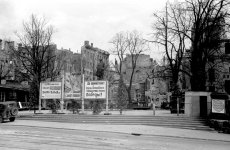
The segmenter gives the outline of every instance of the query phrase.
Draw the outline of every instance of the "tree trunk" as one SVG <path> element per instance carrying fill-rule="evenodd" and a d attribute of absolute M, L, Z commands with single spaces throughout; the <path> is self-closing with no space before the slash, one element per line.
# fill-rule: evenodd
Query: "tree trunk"
<path fill-rule="evenodd" d="M 132 107 L 132 99 L 131 92 L 131 88 L 129 88 L 127 89 L 128 97 L 128 103 L 127 108 L 131 109 Z"/>
<path fill-rule="evenodd" d="M 203 65 L 198 66 L 200 65 L 195 65 L 195 70 L 193 67 L 192 74 L 193 72 L 191 79 L 191 90 L 194 91 L 206 91 L 206 77 L 205 68 L 201 66 Z"/>

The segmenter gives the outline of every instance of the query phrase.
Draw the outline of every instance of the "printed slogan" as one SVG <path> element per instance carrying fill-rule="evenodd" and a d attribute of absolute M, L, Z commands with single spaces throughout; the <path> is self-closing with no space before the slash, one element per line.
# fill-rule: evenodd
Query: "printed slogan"
<path fill-rule="evenodd" d="M 41 98 L 44 99 L 49 99 L 53 98 L 60 99 L 61 97 L 61 82 L 45 82 L 47 83 L 42 83 L 41 86 Z"/>
<path fill-rule="evenodd" d="M 84 95 L 85 97 L 83 98 L 88 99 L 106 99 L 106 81 L 86 81 L 85 84 L 85 95 Z"/>

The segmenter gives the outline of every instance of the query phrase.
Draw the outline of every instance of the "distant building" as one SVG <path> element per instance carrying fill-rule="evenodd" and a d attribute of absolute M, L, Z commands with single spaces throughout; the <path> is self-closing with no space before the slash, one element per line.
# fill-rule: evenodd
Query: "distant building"
<path fill-rule="evenodd" d="M 150 55 L 141 54 L 138 57 L 135 70 L 134 70 L 132 87 L 131 88 L 131 95 L 133 102 L 139 103 L 137 104 L 140 105 L 144 105 L 147 107 L 151 105 L 152 95 L 151 91 L 153 85 L 157 83 L 156 82 L 154 83 L 154 80 L 152 76 L 152 72 L 156 66 L 157 64 L 151 57 L 150 59 Z M 122 71 L 123 78 L 126 85 L 129 86 L 129 83 L 132 71 L 132 59 L 131 55 L 127 54 L 126 57 L 123 62 Z"/>
<path fill-rule="evenodd" d="M 66 49 L 60 48 L 62 49 L 57 49 L 56 52 L 56 59 L 55 66 L 59 66 L 60 67 L 59 71 L 61 71 L 57 74 L 62 75 L 63 75 L 65 71 L 66 72 L 70 72 L 68 73 L 72 72 L 71 73 L 73 72 L 73 68 L 72 59 L 73 53 L 70 49 Z"/>
<path fill-rule="evenodd" d="M 0 38 L 0 102 L 9 101 L 14 101 L 27 102 L 29 93 L 28 90 L 28 85 L 24 85 L 20 84 L 17 80 L 15 71 L 15 67 L 18 62 L 17 61 L 13 56 L 12 54 L 12 50 L 17 48 L 14 41 L 10 41 L 2 40 Z"/>
<path fill-rule="evenodd" d="M 77 53 L 73 53 L 70 49 L 65 49 L 61 48 L 56 51 L 56 59 L 55 66 L 58 68 L 58 72 L 56 80 L 59 81 L 63 78 L 64 78 L 64 91 L 65 95 L 64 96 L 66 108 L 71 102 L 71 99 L 80 100 L 81 84 L 81 54 Z"/>
<path fill-rule="evenodd" d="M 16 48 L 15 47 L 14 41 L 9 41 L 1 40 L 0 38 L 0 80 L 1 82 L 5 82 L 7 80 L 14 80 L 15 78 L 15 74 L 14 69 L 16 61 L 15 60 L 12 56 L 12 49 Z"/>
<path fill-rule="evenodd" d="M 100 60 L 107 66 L 109 62 L 109 55 L 110 55 L 107 51 L 99 49 L 99 48 L 93 46 L 93 44 L 92 42 L 90 46 L 89 43 L 89 41 L 85 41 L 83 46 L 81 47 L 82 61 L 82 66 L 84 73 L 86 81 L 87 80 L 92 80 L 96 79 L 95 73 L 96 74 L 97 65 L 99 64 Z"/>
<path fill-rule="evenodd" d="M 34 47 L 34 49 L 35 51 L 30 50 L 32 49 L 31 47 L 27 47 L 21 44 L 18 44 L 18 48 L 17 50 L 20 54 L 20 60 L 17 60 L 17 71 L 19 72 L 17 78 L 17 79 L 20 83 L 25 81 L 29 82 L 30 81 L 24 79 L 32 79 L 33 76 L 30 71 L 33 71 L 32 68 L 37 66 L 36 62 L 42 64 L 42 68 L 41 72 L 43 72 L 41 75 L 41 79 L 42 81 L 48 78 L 52 78 L 51 79 L 55 78 L 55 76 L 54 72 L 56 68 L 55 67 L 55 54 L 57 49 L 57 45 L 54 44 L 50 45 Z M 36 59 L 35 64 L 31 62 L 32 59 Z M 25 69 L 26 64 L 31 65 L 31 68 L 26 67 Z M 39 54 L 38 54 L 35 52 L 39 52 Z M 18 57 L 14 58 L 17 59 L 17 58 Z M 39 57 L 44 57 L 42 58 Z"/>
<path fill-rule="evenodd" d="M 206 90 L 212 92 L 228 92 L 225 90 L 230 88 L 230 62 L 229 64 L 230 56 L 230 40 L 228 39 L 222 39 L 223 43 L 221 45 L 220 49 L 218 50 L 218 54 L 214 54 L 212 58 L 207 59 L 206 72 Z M 191 90 L 191 87 L 190 78 L 187 74 L 183 73 L 180 74 L 182 75 L 181 82 L 181 89 L 187 91 Z M 188 71 L 189 73 L 189 65 L 190 56 L 192 49 L 193 48 L 186 50 L 186 52 L 183 57 L 182 64 L 183 62 L 182 70 Z M 228 83 L 228 88 L 226 88 L 226 86 Z"/>

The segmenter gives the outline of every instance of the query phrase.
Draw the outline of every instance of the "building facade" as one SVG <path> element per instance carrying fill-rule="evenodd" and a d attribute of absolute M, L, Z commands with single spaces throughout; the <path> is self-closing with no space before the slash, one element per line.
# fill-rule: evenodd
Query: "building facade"
<path fill-rule="evenodd" d="M 0 39 L 0 84 L 0 102 L 9 101 L 18 101 L 22 102 L 22 105 L 24 104 L 23 102 L 27 102 L 29 93 L 28 90 L 28 85 L 24 85 L 18 82 L 17 78 L 16 77 L 15 67 L 18 62 L 17 61 L 13 56 L 12 54 L 12 50 L 17 48 L 14 42 L 15 41 L 10 41 L 2 40 Z"/>
<path fill-rule="evenodd" d="M 131 88 L 131 95 L 133 103 L 137 105 L 136 107 L 150 107 L 153 99 L 159 108 L 161 104 L 162 95 L 166 95 L 167 91 L 168 93 L 168 88 L 167 81 L 166 81 L 162 78 L 164 77 L 156 76 L 155 75 L 157 71 L 158 73 L 161 66 L 156 63 L 151 57 L 150 59 L 150 55 L 141 54 L 138 57 L 135 70 L 134 70 L 132 87 Z M 127 54 L 126 57 L 123 62 L 122 70 L 122 74 L 125 82 L 128 87 L 129 83 L 132 72 L 132 56 Z"/>
<path fill-rule="evenodd" d="M 226 86 L 230 80 L 230 40 L 223 40 L 223 42 L 221 45 L 219 50 L 217 50 L 218 54 L 214 54 L 212 57 L 212 59 L 208 59 L 207 61 L 206 70 L 206 91 L 215 92 L 226 92 Z M 186 74 L 185 73 L 181 73 L 182 76 L 181 81 L 181 89 L 185 90 L 186 91 L 190 91 L 191 89 L 190 77 Z M 189 63 L 191 51 L 191 49 L 189 49 L 184 55 L 182 63 L 182 69 L 188 72 L 189 72 Z M 229 87 L 230 89 L 230 84 Z"/>
<path fill-rule="evenodd" d="M 16 61 L 15 60 L 12 55 L 12 49 L 16 48 L 15 47 L 14 41 L 5 41 L 0 39 L 0 80 L 1 82 L 5 82 L 7 80 L 14 80 L 15 78 L 15 74 L 14 69 Z"/>
<path fill-rule="evenodd" d="M 96 78 L 96 70 L 98 65 L 101 59 L 104 64 L 106 68 L 107 65 L 108 67 L 109 61 L 109 55 L 110 55 L 107 51 L 99 49 L 99 48 L 93 46 L 93 44 L 92 42 L 89 46 L 89 41 L 85 41 L 83 46 L 81 47 L 82 61 L 82 70 L 84 73 L 86 81 L 87 80 L 95 80 Z"/>

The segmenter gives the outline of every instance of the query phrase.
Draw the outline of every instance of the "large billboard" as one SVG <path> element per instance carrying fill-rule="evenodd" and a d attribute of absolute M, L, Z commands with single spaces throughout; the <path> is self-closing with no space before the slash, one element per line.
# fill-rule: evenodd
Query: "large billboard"
<path fill-rule="evenodd" d="M 65 87 L 64 88 L 65 94 L 64 98 L 67 99 L 80 99 L 81 97 L 81 75 L 78 75 L 69 73 L 65 73 L 65 85 L 64 83 Z"/>
<path fill-rule="evenodd" d="M 41 99 L 61 99 L 61 82 L 42 82 L 41 85 Z"/>
<path fill-rule="evenodd" d="M 85 81 L 85 85 L 84 88 L 85 86 L 84 98 L 87 99 L 106 99 L 107 93 L 107 82 L 105 81 Z"/>

